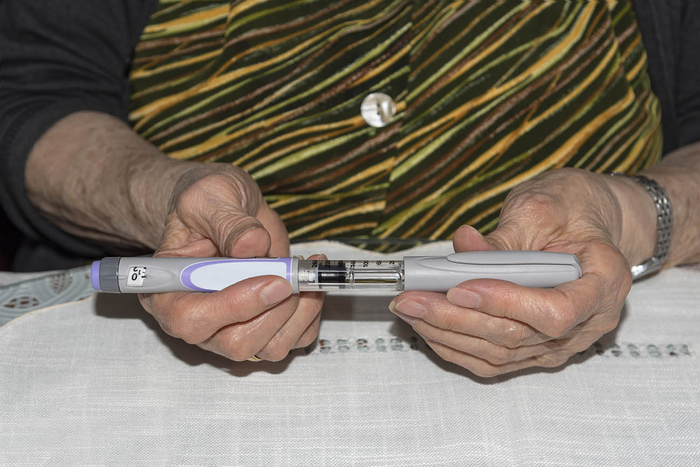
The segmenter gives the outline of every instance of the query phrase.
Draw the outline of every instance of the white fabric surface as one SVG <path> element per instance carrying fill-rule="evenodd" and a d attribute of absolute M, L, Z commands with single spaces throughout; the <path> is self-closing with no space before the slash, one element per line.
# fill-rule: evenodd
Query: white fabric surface
<path fill-rule="evenodd" d="M 307 351 L 297 351 L 283 363 L 234 363 L 166 336 L 131 296 L 98 295 L 85 301 L 35 311 L 0 327 L 0 465 L 294 465 L 305 466 L 396 465 L 406 466 L 449 465 L 700 465 L 700 364 L 696 352 L 700 345 L 700 273 L 676 268 L 633 286 L 620 326 L 597 346 L 558 370 L 532 370 L 484 381 L 440 360 L 419 340 L 411 350 L 411 329 L 385 310 L 389 297 L 327 297 L 320 337 L 322 343 Z M 294 253 L 327 252 L 332 259 L 375 255 L 325 243 L 296 246 Z M 422 251 L 447 250 L 448 244 L 426 246 Z"/>

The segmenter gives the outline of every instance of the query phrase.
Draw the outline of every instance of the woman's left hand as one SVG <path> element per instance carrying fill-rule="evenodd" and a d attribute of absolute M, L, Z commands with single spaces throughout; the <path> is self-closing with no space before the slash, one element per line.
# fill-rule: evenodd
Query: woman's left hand
<path fill-rule="evenodd" d="M 528 288 L 504 281 L 485 279 L 466 281 L 444 294 L 425 292 L 407 292 L 395 297 L 389 309 L 410 324 L 414 329 L 440 357 L 461 366 L 482 377 L 490 377 L 529 367 L 555 367 L 563 364 L 574 354 L 585 350 L 601 337 L 617 326 L 623 305 L 632 283 L 629 264 L 621 251 L 628 251 L 627 245 L 623 245 L 623 209 L 617 193 L 613 188 L 615 178 L 575 169 L 561 169 L 546 173 L 513 189 L 504 203 L 498 228 L 485 238 L 474 229 L 465 225 L 457 231 L 453 239 L 455 251 L 500 250 L 539 250 L 569 253 L 578 256 L 583 274 L 580 279 L 550 289 Z"/>

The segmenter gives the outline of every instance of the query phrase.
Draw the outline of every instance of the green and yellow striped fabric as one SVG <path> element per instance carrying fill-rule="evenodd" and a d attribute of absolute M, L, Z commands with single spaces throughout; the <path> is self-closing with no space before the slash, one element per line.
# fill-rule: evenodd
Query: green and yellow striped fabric
<path fill-rule="evenodd" d="M 237 1 L 161 0 L 138 45 L 130 77 L 132 85 L 130 117 L 136 131 L 174 159 L 228 162 L 247 170 L 260 186 L 269 204 L 283 217 L 292 241 L 332 238 L 388 252 L 423 241 L 449 238 L 461 224 L 471 224 L 485 233 L 495 227 L 504 198 L 513 186 L 544 171 L 568 165 L 600 172 L 621 171 L 634 172 L 659 161 L 662 145 L 659 102 L 650 87 L 645 54 L 630 1 L 588 1 L 292 0 L 241 0 Z M 369 127 L 360 114 L 361 101 L 373 91 L 388 94 L 396 102 L 397 114 L 384 128 Z"/>

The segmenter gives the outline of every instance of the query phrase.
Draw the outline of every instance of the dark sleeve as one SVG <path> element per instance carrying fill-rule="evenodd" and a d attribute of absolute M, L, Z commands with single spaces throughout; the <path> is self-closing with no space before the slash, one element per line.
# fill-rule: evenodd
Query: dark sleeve
<path fill-rule="evenodd" d="M 700 2 L 696 0 L 633 0 L 644 45 L 648 55 L 649 73 L 654 91 L 659 97 L 662 109 L 662 121 L 664 137 L 664 154 L 700 140 Z"/>
<path fill-rule="evenodd" d="M 72 113 L 80 111 L 99 111 L 126 121 L 129 95 L 128 73 L 131 57 L 140 35 L 157 5 L 157 0 L 68 0 L 58 2 L 54 0 L 0 0 L 0 202 L 9 219 L 26 235 L 37 240 L 49 242 L 61 248 L 86 256 L 101 254 L 98 248 L 64 232 L 43 218 L 29 202 L 25 191 L 24 174 L 27 157 L 37 140 L 55 123 Z"/>
<path fill-rule="evenodd" d="M 682 38 L 680 42 L 679 57 L 677 67 L 677 89 L 676 94 L 677 108 L 678 140 L 679 147 L 700 141 L 700 0 L 686 0 L 684 10 L 681 14 L 681 22 Z"/>

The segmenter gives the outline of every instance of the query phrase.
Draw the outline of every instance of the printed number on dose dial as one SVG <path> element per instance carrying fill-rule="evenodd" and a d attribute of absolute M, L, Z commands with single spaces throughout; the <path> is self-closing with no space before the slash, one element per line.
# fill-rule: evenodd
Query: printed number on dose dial
<path fill-rule="evenodd" d="M 146 277 L 146 267 L 131 267 L 129 270 L 127 280 L 127 286 L 132 287 L 142 287 L 144 280 Z"/>

